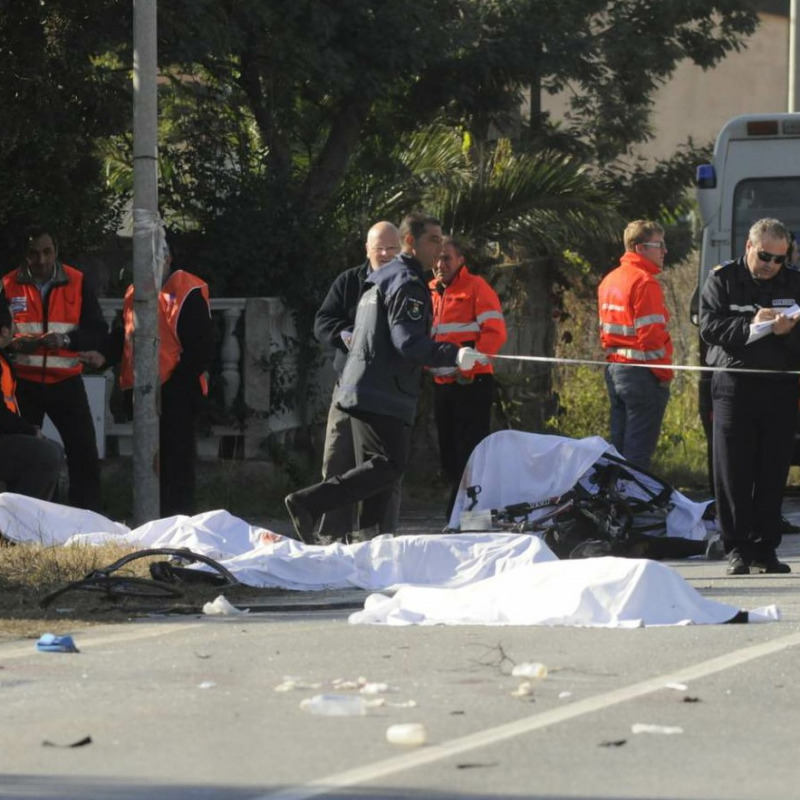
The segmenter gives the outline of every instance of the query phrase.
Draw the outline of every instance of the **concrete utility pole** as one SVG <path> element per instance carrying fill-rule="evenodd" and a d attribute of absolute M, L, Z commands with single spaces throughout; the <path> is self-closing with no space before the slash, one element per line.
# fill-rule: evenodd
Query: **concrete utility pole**
<path fill-rule="evenodd" d="M 157 140 L 157 0 L 134 0 L 134 52 L 133 81 L 134 99 L 133 144 L 134 187 L 133 198 L 133 234 L 134 310 L 136 321 L 134 336 L 133 439 L 133 513 L 136 526 L 159 517 L 160 504 L 158 474 L 159 421 L 157 403 L 159 386 L 158 359 L 157 294 L 160 284 L 163 232 L 158 211 Z"/>
<path fill-rule="evenodd" d="M 788 96 L 787 111 L 792 112 L 800 111 L 800 82 L 797 75 L 797 49 L 800 38 L 800 19 L 798 15 L 798 0 L 791 0 L 790 5 L 789 32 L 788 84 Z"/>

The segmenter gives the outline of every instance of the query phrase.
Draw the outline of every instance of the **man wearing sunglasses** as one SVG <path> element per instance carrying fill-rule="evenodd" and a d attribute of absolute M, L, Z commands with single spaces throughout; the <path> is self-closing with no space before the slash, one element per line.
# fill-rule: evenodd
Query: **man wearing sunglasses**
<path fill-rule="evenodd" d="M 800 368 L 800 331 L 795 314 L 800 298 L 800 272 L 786 268 L 791 233 L 779 220 L 765 218 L 754 223 L 749 232 L 743 257 L 715 268 L 707 279 L 701 297 L 700 334 L 709 347 L 706 359 L 710 366 L 726 368 L 712 375 L 713 443 L 713 470 L 718 519 L 728 559 L 727 574 L 790 573 L 790 566 L 777 560 L 777 548 L 781 540 L 781 516 L 782 496 L 792 457 L 800 388 L 797 374 L 790 374 Z"/>
<path fill-rule="evenodd" d="M 598 289 L 598 301 L 601 342 L 609 365 L 606 372 L 606 381 L 610 402 L 610 430 L 612 444 L 624 458 L 636 465 L 647 469 L 657 444 L 664 414 L 670 394 L 669 385 L 674 373 L 670 368 L 673 347 L 667 328 L 669 317 L 661 287 L 656 277 L 662 269 L 667 248 L 664 239 L 664 229 L 657 223 L 646 220 L 635 220 L 626 227 L 623 237 L 625 251 L 619 265 L 602 280 Z"/>

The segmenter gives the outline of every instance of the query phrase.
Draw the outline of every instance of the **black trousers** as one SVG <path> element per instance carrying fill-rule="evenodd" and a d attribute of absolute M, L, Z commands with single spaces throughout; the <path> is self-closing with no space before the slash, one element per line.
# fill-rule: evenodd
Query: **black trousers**
<path fill-rule="evenodd" d="M 796 378 L 778 379 L 732 373 L 715 373 L 712 380 L 713 424 L 713 469 L 718 518 L 726 551 L 737 551 L 746 559 L 770 558 L 781 541 L 781 512 L 783 492 L 791 463 L 800 389 Z"/>
<path fill-rule="evenodd" d="M 302 503 L 316 519 L 331 510 L 363 501 L 360 524 L 364 530 L 380 523 L 385 517 L 387 505 L 392 502 L 395 482 L 400 479 L 407 465 L 410 443 L 411 426 L 400 419 L 386 415 L 355 411 L 350 411 L 357 466 L 342 474 L 329 478 L 295 493 Z"/>
<path fill-rule="evenodd" d="M 196 378 L 176 373 L 161 386 L 160 442 L 159 457 L 160 511 L 162 518 L 179 514 L 192 515 L 196 514 L 196 454 L 195 421 L 203 398 L 199 383 Z"/>
<path fill-rule="evenodd" d="M 435 417 L 442 470 L 451 487 L 446 515 L 449 520 L 464 469 L 473 450 L 491 431 L 491 410 L 494 397 L 494 380 L 492 374 L 480 374 L 470 383 L 436 383 L 434 391 Z"/>
<path fill-rule="evenodd" d="M 55 441 L 37 436 L 16 434 L 0 435 L 0 478 L 6 485 L 8 491 L 42 500 L 51 500 L 57 486 L 64 455 L 62 447 Z"/>
<path fill-rule="evenodd" d="M 45 415 L 49 416 L 63 441 L 67 462 L 69 482 L 68 501 L 70 506 L 97 511 L 101 508 L 100 470 L 94 425 L 86 391 L 80 375 L 59 382 L 47 384 L 18 379 L 16 395 L 21 414 L 30 424 L 41 426 Z"/>
<path fill-rule="evenodd" d="M 328 415 L 322 465 L 322 480 L 344 473 L 358 465 L 359 461 L 356 452 L 351 415 L 340 409 L 332 401 Z M 360 508 L 356 506 L 343 506 L 325 513 L 321 520 L 318 534 L 338 539 L 345 539 L 352 533 L 360 529 Z M 385 513 L 379 523 L 380 533 L 393 533 L 397 530 L 402 492 L 402 478 L 393 483 L 390 499 L 385 503 Z"/>

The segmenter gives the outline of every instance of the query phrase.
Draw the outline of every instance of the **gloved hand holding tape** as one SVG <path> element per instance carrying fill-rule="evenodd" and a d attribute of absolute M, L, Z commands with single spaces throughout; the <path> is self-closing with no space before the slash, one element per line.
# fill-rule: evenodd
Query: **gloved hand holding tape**
<path fill-rule="evenodd" d="M 489 364 L 489 356 L 470 347 L 463 347 L 458 350 L 456 361 L 457 366 L 463 371 L 468 371 L 472 369 L 476 363 L 485 364 Z"/>

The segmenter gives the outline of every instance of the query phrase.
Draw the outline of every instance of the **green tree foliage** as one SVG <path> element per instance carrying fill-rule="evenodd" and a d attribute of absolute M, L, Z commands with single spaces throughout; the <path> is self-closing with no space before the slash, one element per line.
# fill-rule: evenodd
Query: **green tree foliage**
<path fill-rule="evenodd" d="M 504 233 L 551 250 L 546 233 L 563 215 L 543 194 L 524 191 L 525 170 L 549 168 L 554 180 L 590 166 L 595 177 L 594 193 L 611 190 L 613 205 L 626 195 L 635 196 L 637 209 L 651 205 L 673 213 L 687 176 L 688 158 L 664 164 L 675 180 L 654 190 L 636 169 L 617 170 L 615 159 L 649 137 L 653 93 L 685 58 L 707 69 L 740 46 L 757 23 L 745 0 L 669 0 L 380 0 L 159 0 L 162 136 L 163 214 L 174 227 L 194 231 L 192 258 L 219 294 L 284 294 L 294 303 L 316 304 L 331 272 L 361 258 L 363 233 L 383 207 L 405 213 L 411 205 L 379 203 L 389 196 L 412 198 L 408 163 L 398 145 L 433 123 L 469 133 L 472 164 L 457 166 L 443 211 L 451 225 L 472 227 L 487 214 Z M 4 114 L 0 129 L 0 153 L 6 173 L 0 196 L 0 223 L 8 233 L 30 214 L 57 213 L 67 228 L 91 237 L 113 207 L 106 190 L 129 190 L 130 136 L 123 133 L 129 120 L 130 8 L 108 0 L 16 0 L 5 3 L 0 20 Z M 515 164 L 499 172 L 493 140 L 498 132 L 515 140 Z M 566 92 L 570 110 L 559 123 L 542 112 L 542 95 Z M 530 100 L 530 123 L 519 116 L 520 101 Z M 99 171 L 98 153 L 108 158 L 107 184 Z M 574 216 L 575 238 L 585 226 Z"/>
<path fill-rule="evenodd" d="M 466 125 L 479 145 L 487 140 L 493 125 L 503 130 L 515 119 L 526 92 L 530 92 L 533 114 L 526 135 L 532 141 L 554 138 L 558 149 L 580 149 L 603 164 L 652 136 L 649 115 L 655 90 L 670 77 L 679 61 L 686 59 L 709 69 L 754 31 L 757 19 L 745 0 L 653 2 L 649 0 L 429 0 L 314 0 L 254 0 L 245 4 L 221 3 L 216 0 L 162 0 L 160 4 L 163 62 L 198 69 L 243 100 L 269 154 L 270 174 L 283 181 L 299 180 L 304 209 L 318 212 L 331 200 L 363 135 L 377 134 L 386 142 L 435 118 Z M 565 125 L 555 125 L 541 110 L 541 94 L 567 92 L 570 109 Z"/>
<path fill-rule="evenodd" d="M 615 169 L 614 159 L 651 135 L 649 120 L 653 93 L 685 58 L 706 69 L 740 46 L 757 22 L 744 0 L 723 0 L 711 4 L 688 0 L 657 4 L 644 0 L 386 0 L 379 3 L 360 0 L 253 0 L 245 5 L 207 0 L 161 0 L 160 7 L 161 61 L 173 77 L 176 115 L 171 118 L 170 176 L 181 178 L 166 191 L 172 214 L 190 214 L 209 236 L 200 257 L 216 263 L 220 291 L 283 291 L 295 302 L 302 302 L 311 266 L 316 276 L 349 263 L 349 241 L 360 241 L 368 225 L 377 218 L 387 195 L 411 199 L 408 170 L 398 145 L 432 122 L 471 133 L 471 156 L 484 176 L 492 175 L 497 161 L 491 139 L 498 130 L 517 139 L 516 149 L 529 149 L 556 174 L 565 167 L 558 154 L 573 154 L 594 168 L 596 188 L 617 198 L 646 195 L 650 204 L 674 214 L 689 176 L 687 158 L 663 164 L 675 181 L 654 191 L 637 169 Z M 522 201 L 530 203 L 524 230 L 541 244 L 560 211 L 510 185 L 531 162 L 513 172 L 508 169 L 487 194 L 485 181 L 472 182 L 472 196 L 461 195 L 461 207 L 502 220 L 495 203 L 502 196 L 516 216 Z M 543 93 L 567 92 L 570 107 L 566 120 L 556 123 L 540 110 Z M 530 124 L 520 119 L 519 107 L 527 96 L 531 104 Z M 396 201 L 391 207 L 402 213 L 412 207 Z M 555 158 L 541 153 L 542 148 L 555 150 Z"/>
<path fill-rule="evenodd" d="M 0 5 L 0 167 L 0 258 L 7 269 L 19 255 L 19 233 L 26 223 L 47 218 L 57 226 L 73 251 L 98 237 L 113 210 L 113 200 L 104 192 L 103 165 L 97 145 L 103 138 L 130 125 L 129 68 L 119 69 L 119 63 L 130 64 L 129 48 L 122 31 L 129 31 L 130 5 L 104 0 L 7 0 Z"/>
<path fill-rule="evenodd" d="M 758 18 L 746 0 L 707 2 L 696 0 L 671 0 L 659 3 L 646 0 L 464 0 L 458 22 L 444 23 L 451 36 L 442 38 L 443 54 L 437 69 L 421 76 L 413 92 L 419 105 L 432 101 L 448 108 L 457 117 L 466 118 L 479 140 L 485 139 L 492 125 L 504 128 L 515 116 L 521 99 L 530 92 L 531 122 L 527 132 L 532 142 L 555 138 L 558 148 L 579 149 L 601 163 L 626 153 L 631 144 L 651 139 L 650 116 L 655 89 L 668 80 L 681 60 L 688 59 L 704 69 L 711 68 L 730 52 L 741 49 L 744 38 L 754 32 Z M 543 94 L 567 93 L 570 110 L 564 124 L 555 124 L 542 110 Z"/>

